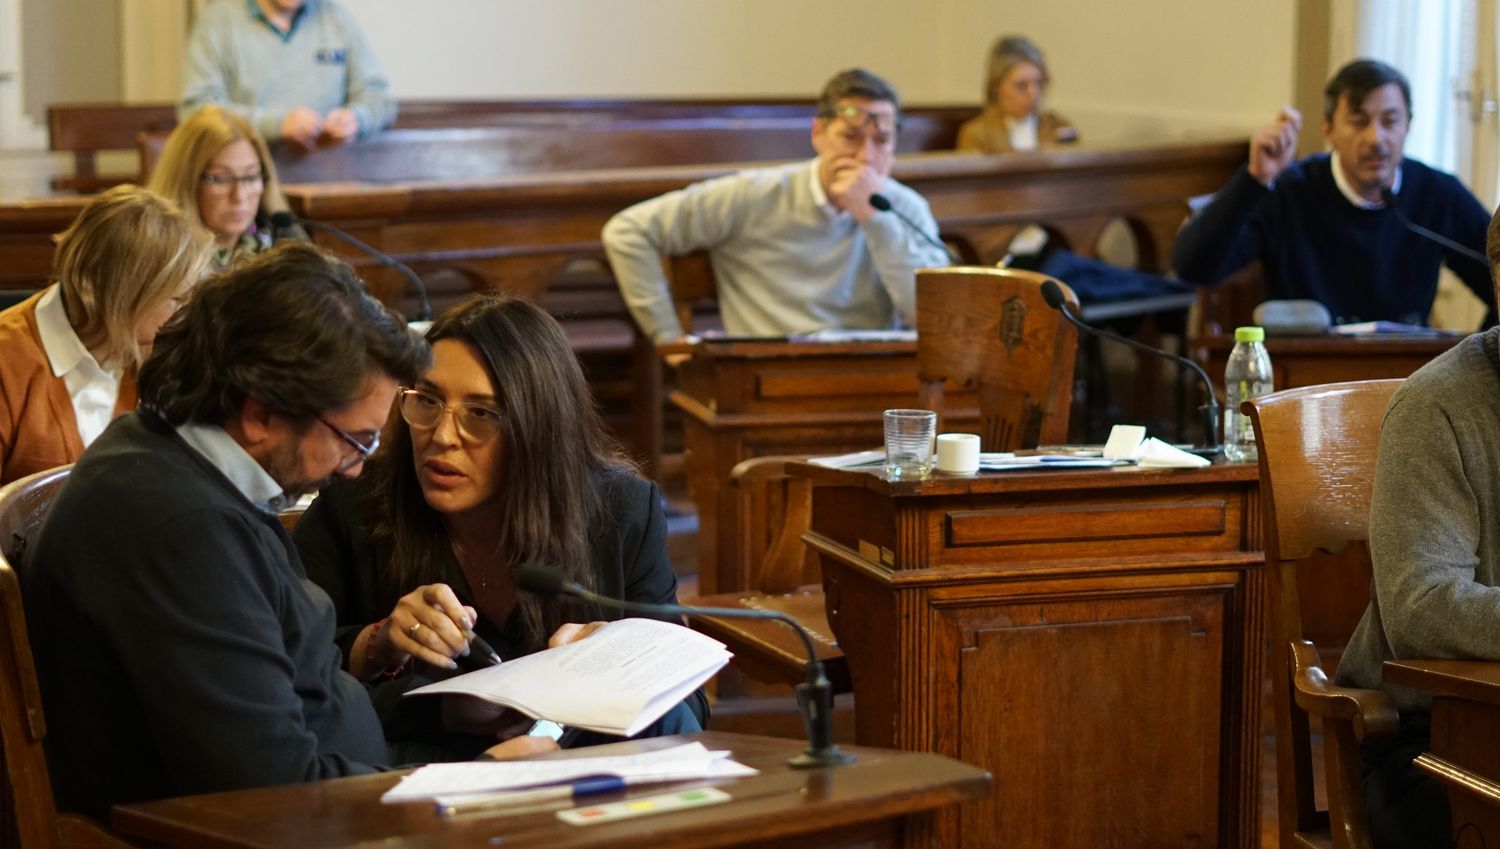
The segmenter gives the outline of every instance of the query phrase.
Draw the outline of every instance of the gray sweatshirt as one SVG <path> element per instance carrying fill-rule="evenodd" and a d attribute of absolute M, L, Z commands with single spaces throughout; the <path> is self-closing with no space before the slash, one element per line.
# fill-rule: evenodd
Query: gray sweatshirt
<path fill-rule="evenodd" d="M 395 120 L 397 108 L 388 83 L 352 15 L 331 0 L 308 0 L 285 35 L 278 32 L 262 17 L 253 0 L 217 0 L 206 7 L 195 24 L 187 47 L 183 95 L 178 110 L 180 120 L 208 103 L 224 105 L 244 116 L 268 140 L 279 139 L 282 116 L 296 107 L 308 107 L 325 116 L 332 108 L 347 107 L 358 116 L 360 138 L 387 127 Z"/>
<path fill-rule="evenodd" d="M 1381 662 L 1391 659 L 1434 658 L 1500 660 L 1500 354 L 1500 327 L 1471 336 L 1415 373 L 1394 396 L 1382 426 L 1370 523 L 1370 542 L 1374 575 L 1372 601 L 1351 638 L 1336 677 L 1341 685 L 1387 690 L 1403 713 L 1430 710 L 1429 694 L 1382 683 Z"/>

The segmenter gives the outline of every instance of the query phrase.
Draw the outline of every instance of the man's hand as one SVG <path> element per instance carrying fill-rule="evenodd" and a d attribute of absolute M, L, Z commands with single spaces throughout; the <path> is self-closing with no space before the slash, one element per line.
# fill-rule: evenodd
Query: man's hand
<path fill-rule="evenodd" d="M 885 182 L 885 176 L 868 164 L 849 156 L 841 156 L 834 159 L 827 192 L 830 202 L 839 209 L 849 212 L 860 224 L 870 219 L 877 211 L 869 203 L 870 196 L 880 191 Z"/>
<path fill-rule="evenodd" d="M 359 126 L 357 115 L 351 110 L 344 108 L 337 108 L 330 111 L 324 119 L 322 125 L 322 131 L 319 143 L 326 146 L 337 146 L 352 143 L 357 137 Z"/>
<path fill-rule="evenodd" d="M 554 648 L 586 638 L 608 623 L 601 621 L 595 621 L 586 624 L 568 623 L 562 624 L 549 639 L 547 648 Z"/>
<path fill-rule="evenodd" d="M 557 743 L 549 738 L 540 736 L 522 735 L 509 739 L 486 750 L 485 754 L 497 760 L 511 760 L 548 752 L 556 751 L 560 748 Z"/>
<path fill-rule="evenodd" d="M 1292 107 L 1284 107 L 1273 123 L 1257 131 L 1251 138 L 1249 156 L 1249 174 L 1263 185 L 1270 186 L 1281 172 L 1295 159 L 1297 151 L 1297 138 L 1301 129 L 1302 121 L 1300 113 Z"/>
<path fill-rule="evenodd" d="M 281 139 L 307 149 L 313 148 L 323 130 L 323 118 L 315 111 L 306 107 L 299 107 L 284 114 L 281 124 Z"/>

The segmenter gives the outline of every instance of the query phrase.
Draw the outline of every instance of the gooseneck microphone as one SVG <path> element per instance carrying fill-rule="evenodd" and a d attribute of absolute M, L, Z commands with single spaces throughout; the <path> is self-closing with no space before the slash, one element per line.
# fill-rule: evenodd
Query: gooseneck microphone
<path fill-rule="evenodd" d="M 521 588 L 543 598 L 568 595 L 599 605 L 629 612 L 660 616 L 741 618 L 775 620 L 792 628 L 802 639 L 809 657 L 805 665 L 807 680 L 796 688 L 797 702 L 803 717 L 809 746 L 805 752 L 790 759 L 788 764 L 797 768 L 827 767 L 853 763 L 857 757 L 841 750 L 832 740 L 831 718 L 832 692 L 822 661 L 818 659 L 811 636 L 795 619 L 779 611 L 652 604 L 626 601 L 596 594 L 553 570 L 528 564 L 518 571 L 518 583 Z"/>
<path fill-rule="evenodd" d="M 326 223 L 297 217 L 289 212 L 281 211 L 272 214 L 270 218 L 273 230 L 285 230 L 294 225 L 299 225 L 305 228 L 323 231 L 331 234 L 386 266 L 396 270 L 406 277 L 419 300 L 419 313 L 416 320 L 423 321 L 431 321 L 432 315 L 428 295 L 424 285 L 420 278 L 409 266 L 378 250 L 337 227 Z"/>
<path fill-rule="evenodd" d="M 951 264 L 956 266 L 964 264 L 963 260 L 944 243 L 940 240 L 929 234 L 915 222 L 895 208 L 887 197 L 878 193 L 872 193 L 869 198 L 870 205 L 879 212 L 891 212 L 908 227 L 930 244 L 944 251 Z"/>
<path fill-rule="evenodd" d="M 1452 239 L 1414 222 L 1407 218 L 1397 204 L 1397 196 L 1390 187 L 1382 189 L 1381 195 L 1386 207 L 1392 210 L 1402 225 L 1408 230 L 1416 234 L 1478 262 L 1489 268 L 1490 263 L 1487 257 L 1479 252 Z"/>
<path fill-rule="evenodd" d="M 1220 447 L 1218 432 L 1220 409 L 1212 382 L 1201 366 L 1192 360 L 1120 335 L 1091 326 L 1075 316 L 1069 308 L 1063 291 L 1053 280 L 1046 280 L 1041 287 L 1041 296 L 1048 306 L 1059 311 L 1067 321 L 1084 332 L 1150 353 L 1191 369 L 1196 373 L 1203 383 L 1207 400 L 1199 409 L 1204 437 L 1203 449 L 1217 453 Z"/>

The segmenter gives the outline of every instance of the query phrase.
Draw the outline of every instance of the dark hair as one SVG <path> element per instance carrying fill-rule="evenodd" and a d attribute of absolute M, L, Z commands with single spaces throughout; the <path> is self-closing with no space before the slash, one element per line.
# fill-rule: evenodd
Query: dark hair
<path fill-rule="evenodd" d="M 357 401 L 372 370 L 383 372 L 402 382 L 411 382 L 431 364 L 429 346 L 409 330 L 401 319 L 366 292 L 361 282 L 347 264 L 305 243 L 287 243 L 250 259 L 235 268 L 200 284 L 182 309 L 162 329 L 137 381 L 141 402 L 173 425 L 189 422 L 221 425 L 237 414 L 246 398 L 254 397 L 295 421 L 310 421 L 314 415 Z"/>
<path fill-rule="evenodd" d="M 1497 297 L 1500 297 L 1500 209 L 1497 209 L 1488 228 L 1486 244 L 1486 252 L 1491 265 L 1491 272 L 1493 284 L 1497 292 Z"/>
<path fill-rule="evenodd" d="M 901 106 L 899 96 L 893 87 L 880 77 L 862 68 L 855 68 L 840 72 L 826 83 L 818 100 L 817 116 L 821 118 L 835 117 L 838 101 L 851 97 L 860 97 L 875 101 L 889 102 L 894 106 L 899 120 Z"/>
<path fill-rule="evenodd" d="M 634 471 L 608 438 L 580 366 L 560 326 L 549 314 L 526 300 L 502 295 L 475 295 L 448 310 L 434 322 L 426 337 L 431 344 L 448 338 L 466 343 L 484 365 L 503 415 L 499 498 L 492 521 L 500 536 L 495 554 L 509 571 L 531 563 L 545 565 L 586 586 L 594 585 L 589 544 L 590 528 L 605 521 L 603 488 L 612 475 Z M 383 584 L 390 605 L 415 587 L 442 580 L 441 565 L 450 542 L 439 514 L 427 504 L 416 478 L 410 428 L 400 416 L 394 416 L 387 440 L 370 471 L 376 550 L 387 551 Z M 516 608 L 522 645 L 529 651 L 544 647 L 549 635 L 563 622 L 562 602 L 522 594 Z"/>
<path fill-rule="evenodd" d="M 1401 92 L 1409 121 L 1412 113 L 1410 87 L 1406 78 L 1394 68 L 1380 61 L 1369 59 L 1360 59 L 1344 64 L 1325 87 L 1325 120 L 1332 121 L 1340 100 L 1347 95 L 1349 106 L 1357 110 L 1369 94 L 1375 90 L 1392 83 L 1396 84 Z"/>

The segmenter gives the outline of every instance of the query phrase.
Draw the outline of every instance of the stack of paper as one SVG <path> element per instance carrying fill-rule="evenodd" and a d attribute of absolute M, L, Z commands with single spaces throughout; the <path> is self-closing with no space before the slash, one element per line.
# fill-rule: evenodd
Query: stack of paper
<path fill-rule="evenodd" d="M 1131 465 L 1135 461 L 1128 459 L 1111 459 L 1094 456 L 1080 456 L 1073 454 L 1018 454 L 1007 452 L 986 452 L 980 454 L 980 470 L 989 472 L 1054 469 L 1103 468 L 1124 465 Z"/>
<path fill-rule="evenodd" d="M 557 785 L 588 777 L 617 776 L 627 785 L 679 780 L 746 776 L 757 774 L 757 770 L 734 761 L 729 751 L 710 751 L 698 741 L 666 749 L 626 756 L 499 762 L 474 762 L 431 764 L 413 771 L 380 798 L 385 803 L 432 799 L 443 805 L 460 805 L 476 795 Z"/>
<path fill-rule="evenodd" d="M 587 638 L 413 690 L 406 695 L 449 693 L 470 695 L 513 708 L 533 717 L 610 734 L 632 736 L 646 728 L 714 675 L 732 656 L 721 642 L 679 625 L 650 619 L 626 619 L 608 623 Z"/>

